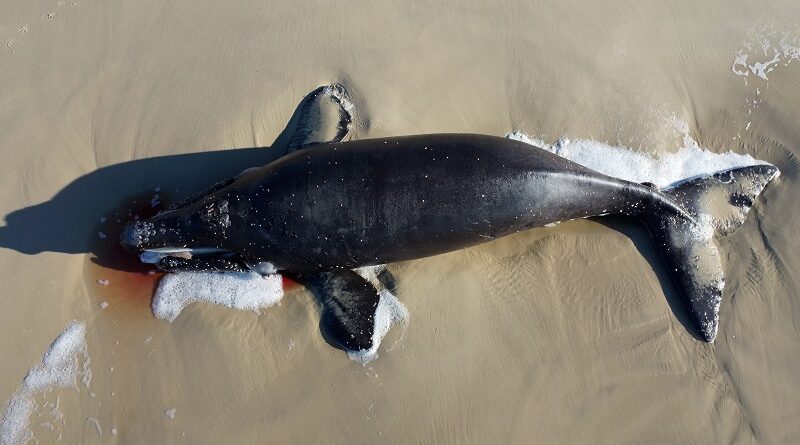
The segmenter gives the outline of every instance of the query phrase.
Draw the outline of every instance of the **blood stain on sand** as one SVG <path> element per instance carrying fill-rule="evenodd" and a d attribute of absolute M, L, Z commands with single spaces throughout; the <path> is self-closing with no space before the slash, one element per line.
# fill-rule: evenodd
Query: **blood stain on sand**
<path fill-rule="evenodd" d="M 98 218 L 97 225 L 90 236 L 91 251 L 85 270 L 85 276 L 89 289 L 96 289 L 94 293 L 98 301 L 108 301 L 110 306 L 122 306 L 127 309 L 143 309 L 149 312 L 151 300 L 160 279 L 165 274 L 157 271 L 152 265 L 141 263 L 137 255 L 124 250 L 118 241 L 122 229 L 128 221 L 148 218 L 165 209 L 163 193 L 157 190 L 138 194 L 121 202 L 116 211 Z"/>
<path fill-rule="evenodd" d="M 287 292 L 294 289 L 299 286 L 299 284 L 293 280 L 284 275 L 281 275 L 282 279 L 282 285 L 285 293 L 286 292 Z"/>

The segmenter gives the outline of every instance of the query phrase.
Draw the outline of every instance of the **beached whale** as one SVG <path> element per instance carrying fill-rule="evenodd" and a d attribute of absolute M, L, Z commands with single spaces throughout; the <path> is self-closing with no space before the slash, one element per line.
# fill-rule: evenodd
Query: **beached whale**
<path fill-rule="evenodd" d="M 727 234 L 742 224 L 757 195 L 779 172 L 773 165 L 759 165 L 734 169 L 692 179 L 664 191 L 650 184 L 640 184 L 610 177 L 530 145 L 505 138 L 471 134 L 437 134 L 342 142 L 352 118 L 345 106 L 330 142 L 309 141 L 321 132 L 309 130 L 308 124 L 290 144 L 291 154 L 227 180 L 150 219 L 128 223 L 121 236 L 121 244 L 167 271 L 256 271 L 263 274 L 285 273 L 317 292 L 324 306 L 323 321 L 329 334 L 344 348 L 355 351 L 372 348 L 375 311 L 379 300 L 378 290 L 351 269 L 430 256 L 476 245 L 504 236 L 559 221 L 613 214 L 631 215 L 645 223 L 704 340 L 712 342 L 717 334 L 719 309 L 724 286 L 724 272 L 714 236 Z"/>

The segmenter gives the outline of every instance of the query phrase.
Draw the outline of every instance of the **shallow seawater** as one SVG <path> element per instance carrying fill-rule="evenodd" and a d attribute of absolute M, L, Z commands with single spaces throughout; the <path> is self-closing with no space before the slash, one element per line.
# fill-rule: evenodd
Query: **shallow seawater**
<path fill-rule="evenodd" d="M 634 1 L 587 2 L 414 3 L 337 4 L 173 2 L 150 0 L 136 4 L 61 2 L 6 5 L 0 23 L 0 146 L 5 180 L 0 188 L 0 266 L 4 271 L 0 303 L 0 403 L 6 402 L 0 427 L 1 443 L 251 443 L 255 442 L 402 443 L 794 443 L 799 441 L 800 388 L 795 383 L 800 367 L 800 309 L 798 240 L 800 157 L 800 6 L 797 2 L 681 1 L 643 5 Z M 395 280 L 391 293 L 400 303 L 387 319 L 402 321 L 387 332 L 374 358 L 362 365 L 320 336 L 318 302 L 303 288 L 282 278 L 251 289 L 254 300 L 196 301 L 157 319 L 152 300 L 162 277 L 115 242 L 122 224 L 135 215 L 143 218 L 208 185 L 278 157 L 273 145 L 303 96 L 321 84 L 342 82 L 352 94 L 356 139 L 449 131 L 515 136 L 612 175 L 666 185 L 681 178 L 736 165 L 767 161 L 782 171 L 758 199 L 743 227 L 719 241 L 727 277 L 718 338 L 713 345 L 698 342 L 685 326 L 687 317 L 644 228 L 621 217 L 562 222 L 438 257 L 387 265 Z M 194 298 L 220 282 L 190 282 Z"/>

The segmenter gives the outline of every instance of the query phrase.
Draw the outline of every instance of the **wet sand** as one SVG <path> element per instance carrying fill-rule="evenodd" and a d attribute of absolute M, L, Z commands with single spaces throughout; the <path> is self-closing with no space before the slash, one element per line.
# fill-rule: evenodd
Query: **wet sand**
<path fill-rule="evenodd" d="M 80 0 L 19 2 L 4 6 L 0 24 L 0 145 L 4 181 L 0 189 L 0 270 L 4 270 L 0 294 L 0 401 L 12 399 L 29 370 L 73 319 L 85 322 L 91 381 L 38 394 L 29 427 L 38 443 L 285 443 L 308 442 L 349 443 L 800 443 L 800 387 L 796 383 L 800 368 L 799 218 L 800 140 L 800 5 L 796 2 L 606 2 L 601 6 L 579 2 L 407 3 L 327 3 L 102 2 Z M 598 140 L 652 154 L 675 151 L 684 146 L 684 131 L 701 146 L 717 152 L 746 153 L 776 165 L 783 174 L 764 191 L 743 227 L 720 241 L 727 276 L 719 336 L 712 346 L 697 341 L 680 320 L 686 319 L 643 228 L 620 218 L 562 223 L 438 257 L 390 265 L 399 297 L 411 314 L 407 329 L 390 331 L 376 360 L 362 367 L 320 337 L 318 305 L 304 289 L 290 286 L 280 304 L 258 314 L 201 303 L 188 307 L 172 324 L 153 318 L 149 304 L 158 277 L 114 251 L 116 213 L 145 208 L 157 192 L 163 200 L 176 199 L 276 156 L 270 149 L 303 96 L 319 85 L 340 81 L 352 93 L 358 112 L 355 138 L 439 132 L 468 132 L 503 135 L 515 129 L 551 142 L 561 137 Z"/>

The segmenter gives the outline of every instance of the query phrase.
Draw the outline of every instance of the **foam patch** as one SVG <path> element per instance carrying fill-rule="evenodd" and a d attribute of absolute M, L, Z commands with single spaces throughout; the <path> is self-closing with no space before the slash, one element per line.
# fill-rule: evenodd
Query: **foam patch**
<path fill-rule="evenodd" d="M 524 133 L 516 131 L 505 137 L 533 145 L 609 176 L 638 183 L 651 182 L 663 188 L 690 178 L 702 176 L 733 168 L 764 164 L 771 165 L 767 162 L 755 159 L 751 156 L 728 152 L 720 154 L 701 148 L 692 138 L 684 133 L 684 146 L 674 153 L 666 153 L 657 157 L 635 151 L 623 146 L 614 146 L 597 141 L 582 139 L 571 141 L 562 138 L 551 145 L 541 140 L 530 137 Z"/>
<path fill-rule="evenodd" d="M 183 309 L 194 302 L 203 301 L 241 310 L 251 310 L 257 313 L 262 309 L 270 307 L 280 301 L 284 294 L 281 276 L 277 274 L 262 276 L 254 272 L 242 273 L 224 272 L 183 272 L 166 274 L 161 280 L 152 301 L 151 309 L 155 317 L 171 322 L 176 319 Z"/>
<path fill-rule="evenodd" d="M 0 424 L 0 444 L 24 444 L 34 437 L 29 428 L 30 418 L 37 408 L 35 398 L 37 394 L 55 388 L 77 387 L 77 379 L 79 375 L 87 389 L 91 379 L 91 371 L 89 367 L 89 358 L 85 338 L 86 327 L 83 322 L 72 321 L 52 343 L 39 362 L 32 366 L 18 389 L 7 402 Z M 51 413 L 56 420 L 61 415 L 56 404 Z"/>

